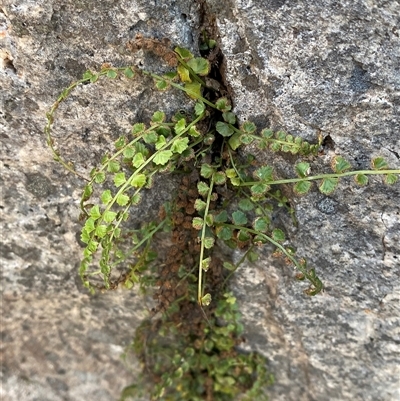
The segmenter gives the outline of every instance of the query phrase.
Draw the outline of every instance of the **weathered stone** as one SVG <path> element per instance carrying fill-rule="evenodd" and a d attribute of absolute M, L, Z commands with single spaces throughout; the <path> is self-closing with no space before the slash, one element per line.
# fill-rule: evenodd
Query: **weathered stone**
<path fill-rule="evenodd" d="M 197 39 L 193 35 L 198 24 L 198 6 L 184 1 L 164 1 L 162 5 L 144 1 L 21 1 L 17 3 L 5 0 L 2 4 L 0 15 L 0 69 L 0 93 L 1 187 L 1 212 L 2 318 L 1 322 L 2 346 L 2 381 L 1 398 L 8 401 L 21 400 L 101 400 L 108 401 L 117 399 L 123 387 L 131 383 L 138 368 L 135 359 L 126 368 L 121 360 L 121 355 L 132 340 L 135 329 L 146 315 L 149 305 L 137 292 L 119 291 L 91 297 L 83 287 L 77 274 L 81 251 L 79 243 L 79 192 L 84 181 L 70 174 L 53 161 L 44 137 L 45 114 L 62 90 L 89 69 L 99 71 L 103 62 L 118 66 L 134 64 L 159 72 L 169 70 L 169 66 L 147 53 L 129 51 L 126 45 L 139 33 L 149 37 L 170 39 L 172 45 L 179 45 L 196 51 Z M 86 175 L 120 135 L 127 133 L 134 122 L 146 120 L 159 108 L 170 115 L 177 110 L 191 107 L 191 102 L 183 94 L 162 95 L 154 89 L 152 80 L 140 79 L 117 79 L 79 87 L 57 112 L 53 133 L 64 158 L 75 163 L 76 170 Z M 164 177 L 154 183 L 157 197 L 149 197 L 140 212 L 141 219 L 148 219 L 156 214 L 161 203 L 172 196 L 174 183 Z"/>
<path fill-rule="evenodd" d="M 134 292 L 117 291 L 89 297 L 76 274 L 80 257 L 78 211 L 80 179 L 67 173 L 53 161 L 43 134 L 45 114 L 62 89 L 81 76 L 86 69 L 98 70 L 104 62 L 119 66 L 135 63 L 159 72 L 169 68 L 149 53 L 130 53 L 125 44 L 139 32 L 146 37 L 169 38 L 172 43 L 196 50 L 201 7 L 196 2 L 178 1 L 21 1 L 17 3 L 6 0 L 0 13 L 1 150 L 2 304 L 2 397 L 6 400 L 114 400 L 133 377 L 119 358 L 147 310 L 145 301 Z M 315 189 L 311 194 L 293 200 L 299 225 L 294 228 L 284 212 L 276 214 L 276 226 L 284 228 L 300 256 L 306 256 L 325 284 L 325 292 L 311 299 L 302 294 L 303 284 L 294 281 L 293 270 L 270 256 L 272 249 L 265 248 L 258 263 L 241 266 L 233 284 L 243 312 L 247 341 L 244 348 L 258 351 L 267 356 L 276 381 L 269 394 L 272 400 L 371 400 L 389 401 L 399 398 L 400 262 L 400 188 L 383 186 L 377 178 L 361 189 L 344 179 L 335 193 L 326 198 Z M 383 155 L 392 166 L 398 166 L 400 149 L 399 3 L 376 0 L 340 1 L 209 1 L 209 12 L 215 14 L 225 61 L 226 80 L 231 86 L 235 109 L 241 120 L 251 119 L 261 128 L 281 129 L 314 142 L 319 134 L 324 137 L 324 153 L 316 163 L 315 171 L 329 171 L 326 163 L 334 153 L 344 155 L 355 168 L 368 168 L 372 156 Z M 120 134 L 126 132 L 134 121 L 146 120 L 157 108 L 170 113 L 189 104 L 183 94 L 161 95 L 153 90 L 151 81 L 118 79 L 80 87 L 58 111 L 54 133 L 65 159 L 73 161 L 79 172 L 86 175 Z M 257 152 L 257 158 L 275 165 L 279 175 L 293 175 L 293 158 Z M 161 200 L 169 197 L 175 185 L 162 177 L 156 191 Z M 148 197 L 139 213 L 146 218 L 158 209 L 157 199 Z M 139 367 L 131 360 L 130 367 L 136 373 Z"/>
<path fill-rule="evenodd" d="M 372 179 L 367 187 L 359 188 L 350 180 L 342 180 L 337 191 L 327 198 L 314 189 L 310 195 L 294 199 L 299 228 L 294 229 L 285 217 L 276 224 L 287 229 L 291 245 L 295 246 L 299 255 L 307 257 L 310 266 L 315 267 L 325 285 L 325 293 L 309 299 L 301 293 L 303 285 L 294 281 L 292 271 L 269 257 L 266 250 L 258 263 L 241 267 L 235 278 L 234 288 L 240 300 L 245 324 L 249 331 L 246 349 L 256 349 L 269 358 L 276 381 L 270 392 L 272 400 L 393 400 L 400 397 L 399 345 L 400 207 L 400 184 L 390 187 L 382 185 L 380 179 Z M 344 2 L 330 1 L 239 1 L 222 2 L 210 0 L 211 7 L 217 15 L 217 22 L 221 37 L 220 43 L 226 60 L 227 79 L 233 90 L 235 109 L 242 121 L 252 119 L 261 127 L 272 127 L 315 142 L 319 134 L 325 138 L 325 154 L 311 171 L 329 171 L 329 161 L 334 154 L 342 154 L 357 169 L 369 168 L 370 159 L 378 155 L 384 156 L 393 167 L 400 165 L 400 107 L 399 36 L 400 6 L 399 2 L 365 1 Z M 265 155 L 258 152 L 256 157 L 273 164 L 282 176 L 293 175 L 292 158 Z"/>

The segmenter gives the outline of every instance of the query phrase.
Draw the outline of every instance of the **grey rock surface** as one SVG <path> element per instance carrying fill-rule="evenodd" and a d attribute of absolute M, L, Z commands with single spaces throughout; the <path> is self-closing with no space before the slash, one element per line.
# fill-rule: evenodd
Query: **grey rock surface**
<path fill-rule="evenodd" d="M 400 399 L 400 187 L 384 187 L 379 179 L 373 179 L 368 187 L 358 188 L 349 180 L 343 180 L 336 192 L 327 198 L 316 191 L 302 198 L 294 198 L 299 227 L 294 229 L 288 220 L 277 215 L 277 226 L 286 228 L 290 241 L 317 271 L 325 285 L 324 294 L 309 299 L 301 293 L 302 285 L 293 281 L 293 272 L 266 254 L 255 266 L 243 266 L 235 277 L 234 288 L 240 300 L 245 324 L 249 328 L 247 349 L 256 349 L 269 358 L 276 381 L 270 392 L 272 400 L 373 400 L 392 401 Z M 233 91 L 235 109 L 242 121 L 252 120 L 262 128 L 280 129 L 312 141 L 321 135 L 325 138 L 324 154 L 311 172 L 329 171 L 329 159 L 340 153 L 357 169 L 367 168 L 371 159 L 378 155 L 384 156 L 393 167 L 400 165 L 400 42 L 398 29 L 400 21 L 400 3 L 396 1 L 245 1 L 222 2 L 210 0 L 211 9 L 216 13 L 222 48 L 226 61 L 227 80 Z M 262 154 L 258 152 L 257 157 L 272 164 L 282 176 L 293 176 L 293 159 Z"/>
<path fill-rule="evenodd" d="M 128 368 L 119 359 L 148 308 L 145 300 L 134 292 L 118 291 L 91 297 L 82 288 L 76 274 L 81 251 L 75 236 L 80 228 L 77 218 L 80 180 L 66 173 L 52 159 L 43 134 L 46 111 L 62 89 L 88 69 L 98 69 L 105 62 L 115 65 L 139 64 L 161 71 L 168 68 L 156 59 L 139 52 L 133 55 L 125 46 L 137 33 L 158 38 L 168 37 L 172 43 L 196 50 L 201 7 L 196 2 L 178 1 L 24 1 L 3 0 L 0 12 L 0 51 L 1 224 L 2 342 L 1 397 L 6 401 L 29 400 L 116 400 L 122 387 L 130 383 L 139 367 L 132 361 Z M 304 285 L 293 280 L 293 270 L 272 258 L 267 248 L 256 265 L 243 265 L 232 283 L 242 309 L 247 341 L 244 347 L 267 355 L 276 382 L 270 389 L 270 400 L 366 400 L 393 401 L 400 398 L 400 185 L 385 187 L 379 179 L 371 179 L 370 185 L 361 189 L 344 179 L 336 192 L 327 198 L 316 191 L 294 200 L 299 224 L 295 229 L 284 214 L 277 214 L 276 225 L 286 230 L 290 242 L 317 270 L 326 287 L 323 294 L 310 299 L 301 293 Z M 382 154 L 392 166 L 400 166 L 400 38 L 400 5 L 398 1 L 360 0 L 354 1 L 208 0 L 209 12 L 215 14 L 226 65 L 226 81 L 231 86 L 235 109 L 242 121 L 250 118 L 261 128 L 281 129 L 314 142 L 319 134 L 325 138 L 325 154 L 317 161 L 315 171 L 330 171 L 325 165 L 335 153 L 345 156 L 355 168 L 367 168 L 371 157 Z M 170 113 L 188 102 L 178 95 L 162 96 L 152 90 L 149 82 L 118 80 L 80 87 L 61 109 L 54 133 L 63 153 L 83 174 L 88 172 L 116 138 L 138 120 L 145 120 L 157 108 Z M 263 160 L 274 164 L 281 175 L 291 175 L 293 160 L 279 155 L 257 154 Z M 175 184 L 163 180 L 159 193 L 167 199 Z M 158 207 L 150 197 L 141 211 L 147 217 Z"/>
<path fill-rule="evenodd" d="M 117 400 L 124 386 L 131 384 L 138 369 L 136 361 L 125 366 L 120 357 L 132 340 L 136 328 L 147 315 L 150 305 L 135 292 L 119 291 L 91 297 L 83 288 L 77 275 L 81 251 L 79 244 L 79 193 L 83 182 L 65 171 L 53 161 L 44 136 L 45 114 L 62 90 L 89 69 L 97 71 L 104 62 L 117 66 L 133 64 L 149 68 L 157 72 L 168 70 L 168 66 L 149 54 L 129 52 L 126 44 L 139 33 L 152 38 L 169 38 L 171 43 L 196 50 L 197 43 L 192 36 L 197 23 L 197 5 L 181 1 L 165 1 L 161 4 L 144 1 L 5 1 L 0 2 L 0 47 L 1 233 L 1 272 L 2 294 L 1 317 L 1 381 L 0 398 L 5 401 L 45 401 Z M 80 173 L 87 174 L 120 135 L 127 133 L 134 122 L 147 120 L 158 108 L 170 114 L 190 103 L 183 95 L 159 96 L 151 81 L 118 79 L 80 87 L 57 112 L 54 135 L 65 159 L 73 162 Z M 158 212 L 159 203 L 170 197 L 175 184 L 164 179 L 157 191 L 158 201 L 150 197 L 140 213 L 145 220 Z"/>

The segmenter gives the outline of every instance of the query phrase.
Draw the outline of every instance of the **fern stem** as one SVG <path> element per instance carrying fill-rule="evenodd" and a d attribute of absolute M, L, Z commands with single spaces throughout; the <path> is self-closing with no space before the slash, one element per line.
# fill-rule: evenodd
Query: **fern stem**
<path fill-rule="evenodd" d="M 192 92 L 183 86 L 173 82 L 169 79 L 147 71 L 142 71 L 143 74 L 148 75 L 155 79 L 159 81 L 168 81 L 169 84 L 173 87 L 183 91 L 189 95 L 193 93 Z M 215 104 L 209 101 L 201 96 L 195 98 L 199 100 L 213 108 L 216 109 L 216 108 Z"/>
<path fill-rule="evenodd" d="M 237 225 L 229 224 L 223 224 L 224 226 L 235 229 L 249 232 L 249 233 L 265 238 L 269 242 L 276 246 L 279 250 L 283 252 L 285 255 L 296 267 L 316 288 L 319 292 L 322 288 L 320 282 L 314 279 L 304 267 L 278 242 L 269 236 L 256 230 Z"/>
<path fill-rule="evenodd" d="M 204 218 L 201 236 L 201 244 L 199 262 L 198 285 L 198 301 L 199 305 L 202 305 L 202 299 L 204 290 L 202 274 L 203 272 L 202 264 L 204 255 L 204 243 L 206 231 L 206 218 L 208 214 L 212 193 L 214 182 L 214 175 L 212 175 L 210 183 L 209 191 L 207 197 L 206 206 L 204 214 Z"/>
<path fill-rule="evenodd" d="M 400 174 L 400 169 L 390 170 L 367 170 L 353 171 L 341 173 L 323 174 L 312 176 L 305 177 L 301 178 L 297 178 L 277 180 L 267 181 L 258 181 L 244 182 L 238 186 L 250 186 L 261 183 L 268 185 L 282 184 L 295 183 L 303 181 L 309 181 L 320 180 L 328 178 L 341 178 L 347 176 L 352 176 L 360 174 L 363 175 L 375 175 L 396 174 Z"/>

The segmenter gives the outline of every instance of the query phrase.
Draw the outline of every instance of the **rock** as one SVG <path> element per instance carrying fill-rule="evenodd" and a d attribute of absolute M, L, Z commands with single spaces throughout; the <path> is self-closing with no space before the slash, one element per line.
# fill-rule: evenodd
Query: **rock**
<path fill-rule="evenodd" d="M 254 265 L 243 265 L 235 278 L 234 287 L 240 302 L 248 337 L 247 350 L 256 349 L 268 358 L 276 381 L 270 392 L 271 400 L 393 400 L 400 397 L 398 360 L 400 355 L 398 334 L 400 325 L 399 307 L 400 243 L 400 187 L 398 183 L 392 187 L 382 185 L 380 179 L 372 179 L 367 187 L 359 188 L 350 180 L 342 180 L 337 191 L 327 198 L 316 189 L 308 196 L 293 198 L 299 228 L 294 229 L 287 217 L 277 221 L 277 226 L 286 227 L 291 244 L 297 248 L 298 255 L 307 257 L 310 266 L 315 267 L 326 287 L 322 294 L 310 299 L 302 294 L 303 285 L 293 280 L 293 271 L 273 260 L 265 249 L 262 259 Z M 231 1 L 227 4 L 210 0 L 211 10 L 215 12 L 226 62 L 226 78 L 234 94 L 235 109 L 242 121 L 253 120 L 260 128 L 269 127 L 316 141 L 319 134 L 324 138 L 324 154 L 311 172 L 329 171 L 329 161 L 333 155 L 341 154 L 357 169 L 369 168 L 370 159 L 379 155 L 384 156 L 394 168 L 400 165 L 399 71 L 400 45 L 398 29 L 400 6 L 398 2 L 364 1 L 349 2 L 323 1 Z M 293 159 L 256 153 L 258 157 L 273 164 L 281 176 L 293 175 Z"/>
<path fill-rule="evenodd" d="M 0 13 L 1 101 L 1 200 L 3 237 L 1 246 L 2 280 L 2 394 L 6 400 L 115 400 L 124 386 L 131 383 L 139 369 L 137 362 L 128 361 L 132 374 L 119 359 L 142 319 L 147 316 L 148 304 L 137 292 L 120 290 L 90 297 L 81 284 L 76 272 L 80 257 L 78 209 L 81 180 L 54 163 L 44 135 L 45 114 L 62 90 L 88 69 L 98 70 L 103 63 L 120 66 L 132 63 L 160 72 L 168 70 L 168 65 L 150 52 L 130 52 L 125 44 L 139 34 L 196 50 L 201 19 L 215 20 L 220 36 L 218 40 L 225 57 L 225 80 L 230 86 L 236 112 L 242 121 L 252 120 L 261 128 L 281 129 L 314 142 L 322 135 L 324 153 L 313 165 L 313 172 L 329 171 L 329 160 L 334 154 L 344 155 L 356 169 L 368 168 L 372 156 L 383 155 L 393 167 L 400 165 L 399 72 L 399 32 L 400 7 L 398 2 L 371 1 L 339 2 L 328 0 L 291 2 L 283 0 L 221 1 L 193 2 L 167 0 L 162 2 L 130 1 L 24 1 L 16 3 L 6 0 Z M 269 390 L 271 400 L 371 400 L 390 401 L 399 397 L 400 259 L 400 186 L 386 187 L 379 178 L 371 178 L 369 186 L 358 188 L 349 180 L 342 180 L 336 192 L 326 198 L 315 189 L 308 196 L 292 198 L 299 225 L 294 227 L 285 213 L 276 213 L 276 225 L 286 231 L 289 240 L 317 271 L 326 286 L 323 293 L 311 299 L 302 293 L 305 285 L 294 280 L 294 271 L 271 256 L 273 249 L 265 247 L 258 262 L 241 266 L 232 284 L 242 310 L 246 333 L 245 350 L 256 350 L 266 356 L 276 382 Z M 170 114 L 190 103 L 183 95 L 163 96 L 152 90 L 152 81 L 119 79 L 80 86 L 59 110 L 53 132 L 62 153 L 83 174 L 87 174 L 117 138 L 139 120 L 144 121 L 158 108 Z M 148 197 L 139 214 L 150 219 L 162 201 L 170 197 L 175 183 L 161 178 L 157 188 L 157 199 Z M 273 164 L 281 176 L 293 175 L 293 157 L 256 153 L 262 160 Z"/>
<path fill-rule="evenodd" d="M 83 287 L 77 274 L 81 252 L 79 242 L 79 199 L 83 181 L 65 171 L 62 166 L 53 161 L 43 133 L 46 113 L 64 88 L 81 77 L 85 70 L 99 71 L 103 62 L 117 66 L 139 64 L 160 73 L 170 68 L 149 52 L 132 52 L 126 46 L 138 33 L 151 38 L 168 38 L 172 44 L 197 50 L 197 38 L 192 36 L 198 22 L 197 5 L 181 1 L 165 1 L 158 6 L 146 1 L 65 1 L 13 2 L 5 0 L 0 15 L 0 50 L 1 120 L 0 124 L 2 209 L 1 226 L 4 234 L 1 240 L 2 290 L 2 399 L 7 400 L 97 400 L 108 401 L 117 399 L 123 387 L 132 383 L 139 366 L 135 359 L 125 367 L 120 356 L 132 341 L 135 329 L 147 315 L 150 304 L 136 291 L 116 291 L 91 297 Z M 134 122 L 147 120 L 155 110 L 161 109 L 170 115 L 177 110 L 193 107 L 184 95 L 161 96 L 154 90 L 152 80 L 118 78 L 113 81 L 100 81 L 94 85 L 80 86 L 57 112 L 53 133 L 64 158 L 73 162 L 80 173 L 86 175 L 119 136 L 129 131 Z M 162 186 L 156 183 L 157 199 L 149 198 L 141 212 L 141 219 L 153 218 L 162 202 L 171 197 L 175 183 L 161 178 Z"/>

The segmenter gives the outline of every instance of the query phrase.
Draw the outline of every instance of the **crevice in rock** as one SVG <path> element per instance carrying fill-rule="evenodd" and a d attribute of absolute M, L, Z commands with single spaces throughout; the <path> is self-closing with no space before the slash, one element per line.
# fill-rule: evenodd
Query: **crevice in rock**
<path fill-rule="evenodd" d="M 219 85 L 219 90 L 220 94 L 228 99 L 232 106 L 234 106 L 234 93 L 232 88 L 226 79 L 226 62 L 225 57 L 219 45 L 220 34 L 217 25 L 215 14 L 211 12 L 211 10 L 206 0 L 197 0 L 199 7 L 199 27 L 198 38 L 199 44 L 202 40 L 202 35 L 204 34 L 209 38 L 215 39 L 217 43 L 215 48 L 207 52 L 203 52 L 202 56 L 207 58 L 211 64 L 211 71 L 208 78 L 215 80 Z"/>
<path fill-rule="evenodd" d="M 393 154 L 394 154 L 397 159 L 400 159 L 400 154 L 397 152 L 389 148 L 386 149 Z"/>
<path fill-rule="evenodd" d="M 335 146 L 335 143 L 330 135 L 326 135 L 328 136 L 325 136 L 321 144 L 322 148 L 325 149 L 330 150 L 334 150 Z"/>
<path fill-rule="evenodd" d="M 12 70 L 10 71 L 14 74 L 17 74 L 17 70 L 15 66 L 14 65 L 12 57 L 11 57 L 6 53 L 3 57 L 3 65 L 5 69 Z"/>

